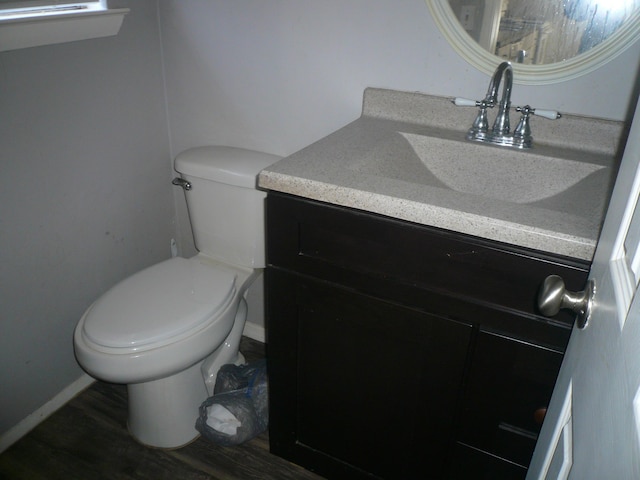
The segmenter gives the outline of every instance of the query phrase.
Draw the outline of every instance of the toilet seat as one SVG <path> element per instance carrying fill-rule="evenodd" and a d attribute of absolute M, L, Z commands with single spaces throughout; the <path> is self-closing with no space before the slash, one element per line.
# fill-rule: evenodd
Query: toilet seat
<path fill-rule="evenodd" d="M 116 285 L 96 301 L 86 313 L 82 327 L 82 336 L 94 345 L 108 349 L 121 349 L 128 352 L 160 347 L 180 340 L 208 326 L 235 298 L 237 275 L 231 270 L 217 267 L 194 259 L 176 257 L 150 267 L 128 278 Z"/>

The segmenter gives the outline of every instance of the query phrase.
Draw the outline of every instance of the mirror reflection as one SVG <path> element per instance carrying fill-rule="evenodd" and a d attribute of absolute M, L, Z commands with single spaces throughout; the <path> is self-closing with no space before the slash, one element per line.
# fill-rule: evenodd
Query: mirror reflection
<path fill-rule="evenodd" d="M 491 53 L 511 62 L 533 65 L 539 65 L 555 63 L 569 59 L 589 50 L 609 38 L 640 6 L 640 0 L 449 0 L 449 4 L 464 30 L 481 46 Z"/>

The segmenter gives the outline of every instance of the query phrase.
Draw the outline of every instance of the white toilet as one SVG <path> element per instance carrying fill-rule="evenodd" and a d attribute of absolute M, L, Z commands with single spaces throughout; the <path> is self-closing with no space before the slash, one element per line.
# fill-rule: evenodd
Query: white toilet
<path fill-rule="evenodd" d="M 212 146 L 187 150 L 176 158 L 175 168 L 183 178 L 178 181 L 184 188 L 198 254 L 188 259 L 176 257 L 147 268 L 114 286 L 91 305 L 80 320 L 74 332 L 75 355 L 82 368 L 95 378 L 109 382 L 127 384 L 129 404 L 128 426 L 131 433 L 138 441 L 154 447 L 175 448 L 185 445 L 199 436 L 194 426 L 199 406 L 212 392 L 219 366 L 228 363 L 239 363 L 244 361 L 238 349 L 247 313 L 245 292 L 265 266 L 264 239 L 264 193 L 255 189 L 259 171 L 281 158 L 270 154 L 229 147 Z"/>

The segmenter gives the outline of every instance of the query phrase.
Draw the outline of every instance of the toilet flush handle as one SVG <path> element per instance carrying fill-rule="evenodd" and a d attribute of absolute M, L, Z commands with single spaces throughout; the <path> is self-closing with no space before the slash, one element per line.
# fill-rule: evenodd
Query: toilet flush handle
<path fill-rule="evenodd" d="M 172 180 L 172 184 L 178 186 L 182 187 L 185 191 L 189 191 L 193 188 L 192 187 L 191 183 L 181 178 L 175 178 Z"/>

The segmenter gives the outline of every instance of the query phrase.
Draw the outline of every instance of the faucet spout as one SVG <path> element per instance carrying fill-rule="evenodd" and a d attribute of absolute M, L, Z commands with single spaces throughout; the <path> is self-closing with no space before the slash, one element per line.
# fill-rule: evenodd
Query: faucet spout
<path fill-rule="evenodd" d="M 509 110 L 511 105 L 511 94 L 513 83 L 513 71 L 510 62 L 503 62 L 497 68 L 491 80 L 487 94 L 487 99 L 494 106 L 497 102 L 497 97 L 502 77 L 504 77 L 504 82 L 502 92 L 502 96 L 499 104 L 498 113 L 494 122 L 492 132 L 495 135 L 508 135 L 510 130 Z"/>
<path fill-rule="evenodd" d="M 509 62 L 502 62 L 496 69 L 491 79 L 487 93 L 485 98 L 485 102 L 491 107 L 495 106 L 497 103 L 497 98 L 500 85 L 505 70 L 512 70 Z"/>

